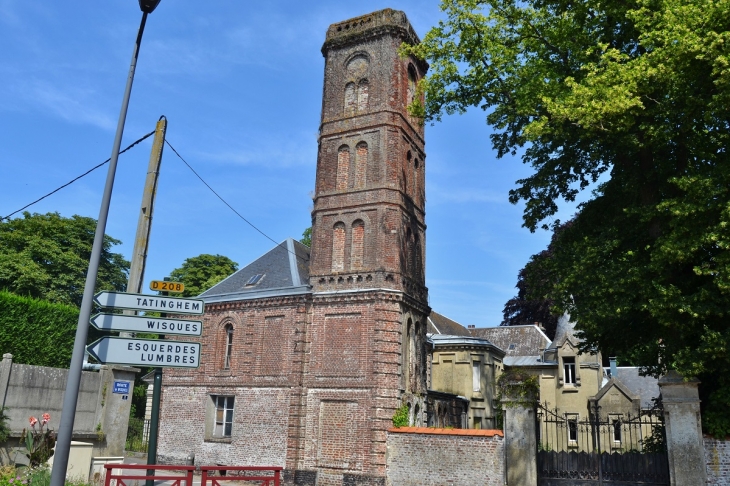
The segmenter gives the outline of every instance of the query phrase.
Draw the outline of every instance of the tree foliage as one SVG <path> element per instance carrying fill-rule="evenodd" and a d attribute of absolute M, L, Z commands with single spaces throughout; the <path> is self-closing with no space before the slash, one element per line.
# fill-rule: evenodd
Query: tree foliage
<path fill-rule="evenodd" d="M 446 18 L 428 33 L 420 46 L 402 48 L 429 61 L 432 71 L 420 85 L 426 96 L 425 104 L 412 106 L 412 112 L 432 121 L 475 105 L 487 111 L 487 122 L 493 127 L 492 142 L 499 156 L 518 153 L 534 172 L 509 193 L 512 203 L 525 201 L 524 226 L 533 231 L 557 212 L 559 200 L 573 201 L 581 190 L 594 186 L 593 193 L 568 228 L 557 236 L 552 257 L 543 262 L 540 274 L 549 276 L 531 286 L 537 297 L 552 299 L 557 311 L 568 311 L 576 320 L 588 347 L 621 349 L 656 375 L 670 367 L 703 380 L 703 418 L 730 408 L 730 328 L 727 317 L 730 304 L 730 166 L 727 149 L 730 136 L 730 0 L 565 0 L 442 0 Z M 709 432 L 730 431 L 730 417 L 723 422 L 703 422 Z"/>
<path fill-rule="evenodd" d="M 551 255 L 549 249 L 532 256 L 529 262 L 519 272 L 516 287 L 518 291 L 517 295 L 506 302 L 503 311 L 503 320 L 500 326 L 507 326 L 526 325 L 538 323 L 544 327 L 546 335 L 552 340 L 555 335 L 558 320 L 558 316 L 553 313 L 553 303 L 551 299 L 542 297 L 531 292 L 529 282 L 540 278 L 535 273 L 541 270 L 540 263 Z"/>
<path fill-rule="evenodd" d="M 181 296 L 186 297 L 190 297 L 199 295 L 233 273 L 238 269 L 238 264 L 226 256 L 218 255 L 202 254 L 198 256 L 189 258 L 185 260 L 180 268 L 177 268 L 170 273 L 170 280 L 176 282 L 181 282 L 185 285 L 185 289 Z"/>
<path fill-rule="evenodd" d="M 58 213 L 41 214 L 24 212 L 23 217 L 0 222 L 0 288 L 18 294 L 46 300 L 52 302 L 80 306 L 83 294 L 96 226 L 96 219 L 75 215 L 70 218 L 63 217 Z M 97 290 L 125 291 L 130 263 L 120 254 L 111 252 L 112 247 L 122 242 L 105 234 L 96 286 Z"/>
<path fill-rule="evenodd" d="M 306 228 L 302 234 L 302 238 L 299 241 L 303 244 L 309 247 L 311 247 L 312 229 L 311 225 L 310 227 Z"/>

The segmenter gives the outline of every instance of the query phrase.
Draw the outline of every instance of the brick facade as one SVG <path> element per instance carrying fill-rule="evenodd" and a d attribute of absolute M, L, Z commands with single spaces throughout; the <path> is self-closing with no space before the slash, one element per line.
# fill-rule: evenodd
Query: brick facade
<path fill-rule="evenodd" d="M 406 427 L 389 430 L 387 437 L 388 457 L 387 486 L 439 486 L 447 484 L 465 485 L 503 486 L 504 482 L 504 442 L 502 432 L 493 430 L 463 430 Z"/>
<path fill-rule="evenodd" d="M 426 64 L 398 56 L 401 42 L 419 42 L 404 13 L 388 9 L 329 26 L 322 52 L 325 59 L 325 80 L 314 203 L 311 257 L 308 268 L 309 288 L 288 294 L 279 287 L 258 298 L 243 285 L 226 295 L 218 294 L 207 300 L 203 326 L 201 365 L 197 370 L 166 370 L 163 382 L 162 417 L 158 451 L 160 462 L 180 463 L 193 452 L 196 464 L 269 465 L 285 467 L 285 484 L 350 485 L 385 485 L 387 431 L 396 408 L 405 402 L 424 411 L 426 390 L 426 318 L 430 312 L 425 284 L 424 128 L 408 115 L 406 105 L 415 94 L 415 81 L 425 74 Z"/>

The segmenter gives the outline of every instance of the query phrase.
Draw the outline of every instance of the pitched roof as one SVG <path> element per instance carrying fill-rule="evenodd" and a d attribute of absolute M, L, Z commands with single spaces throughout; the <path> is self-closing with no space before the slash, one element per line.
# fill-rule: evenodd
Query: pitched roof
<path fill-rule="evenodd" d="M 627 388 L 640 397 L 642 408 L 650 408 L 653 406 L 652 399 L 660 396 L 660 391 L 658 383 L 658 379 L 650 376 L 640 376 L 639 371 L 639 367 L 617 367 L 617 377 Z"/>
<path fill-rule="evenodd" d="M 534 325 L 504 326 L 485 328 L 478 328 L 469 330 L 472 336 L 484 338 L 488 340 L 505 351 L 507 356 L 537 356 L 541 354 L 539 350 L 547 348 L 550 344 L 550 340 L 540 328 Z"/>
<path fill-rule="evenodd" d="M 445 334 L 453 336 L 470 336 L 469 330 L 460 324 L 434 311 L 433 310 L 428 318 L 428 328 L 427 332 L 431 334 Z"/>
<path fill-rule="evenodd" d="M 311 291 L 308 283 L 309 277 L 308 271 L 309 265 L 309 248 L 292 238 L 288 239 L 276 246 L 260 257 L 201 294 L 200 297 L 206 302 L 217 302 L 249 299 L 273 296 L 306 293 Z"/>
<path fill-rule="evenodd" d="M 555 348 L 560 347 L 564 344 L 565 340 L 570 339 L 573 344 L 577 344 L 582 341 L 576 337 L 575 322 L 571 321 L 569 313 L 564 313 L 558 320 L 555 336 L 551 348 Z"/>

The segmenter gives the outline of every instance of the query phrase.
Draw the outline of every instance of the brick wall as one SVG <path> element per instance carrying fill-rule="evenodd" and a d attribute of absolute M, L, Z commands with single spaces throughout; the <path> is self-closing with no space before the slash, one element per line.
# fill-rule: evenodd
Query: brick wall
<path fill-rule="evenodd" d="M 500 486 L 504 485 L 504 468 L 503 435 L 501 431 L 491 430 L 469 430 L 405 427 L 389 430 L 387 436 L 387 486 L 438 486 L 446 484 L 469 485 Z"/>
<path fill-rule="evenodd" d="M 725 486 L 730 485 L 730 440 L 721 440 L 705 437 L 704 442 L 705 458 L 707 466 L 707 484 L 713 486 Z"/>

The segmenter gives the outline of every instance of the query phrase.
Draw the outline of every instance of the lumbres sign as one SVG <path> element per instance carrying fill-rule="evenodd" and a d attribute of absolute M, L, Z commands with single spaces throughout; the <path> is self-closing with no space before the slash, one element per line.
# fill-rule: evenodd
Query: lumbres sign
<path fill-rule="evenodd" d="M 198 336 L 202 335 L 202 322 L 190 320 L 165 318 L 156 318 L 141 316 L 134 316 L 119 314 L 111 314 L 101 313 L 92 317 L 90 321 L 91 325 L 97 329 L 105 331 L 124 331 Z"/>
<path fill-rule="evenodd" d="M 106 291 L 102 291 L 95 295 L 94 302 L 101 307 L 106 308 L 115 308 L 128 309 L 142 311 L 155 311 L 179 314 L 193 314 L 202 315 L 204 311 L 204 300 L 161 296 L 154 296 Z"/>
<path fill-rule="evenodd" d="M 197 342 L 156 340 L 116 337 L 104 337 L 87 346 L 87 350 L 95 359 L 104 364 L 110 363 L 137 366 L 195 368 L 199 367 L 201 345 Z"/>

